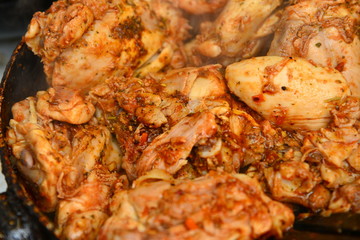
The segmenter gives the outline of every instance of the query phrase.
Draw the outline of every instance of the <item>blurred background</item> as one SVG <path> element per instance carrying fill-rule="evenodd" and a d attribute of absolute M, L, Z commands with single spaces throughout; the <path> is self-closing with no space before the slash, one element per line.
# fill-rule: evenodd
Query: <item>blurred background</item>
<path fill-rule="evenodd" d="M 0 72 L 2 77 L 6 65 L 9 60 L 12 53 L 14 49 L 26 31 L 29 22 L 32 16 L 36 11 L 48 9 L 52 2 L 51 0 L 0 0 L 0 66 Z"/>
<path fill-rule="evenodd" d="M 0 75 L 2 79 L 6 66 L 9 61 L 13 51 L 21 40 L 26 31 L 33 14 L 37 11 L 42 11 L 50 7 L 52 0 L 0 0 Z M 0 165 L 0 194 L 6 190 L 6 183 L 4 177 L 1 173 L 1 162 Z"/>

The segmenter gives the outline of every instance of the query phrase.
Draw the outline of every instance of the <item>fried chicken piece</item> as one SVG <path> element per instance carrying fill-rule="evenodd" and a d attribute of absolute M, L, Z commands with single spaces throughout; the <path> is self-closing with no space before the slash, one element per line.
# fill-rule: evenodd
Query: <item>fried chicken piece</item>
<path fill-rule="evenodd" d="M 305 58 L 319 66 L 335 68 L 340 71 L 348 82 L 353 95 L 359 98 L 360 94 L 360 82 L 358 79 L 360 72 L 360 41 L 357 32 L 360 22 L 359 14 L 356 14 L 356 5 L 358 9 L 358 2 L 354 1 L 338 0 L 303 0 L 294 2 L 296 4 L 286 7 L 274 36 L 268 55 L 299 57 Z"/>
<path fill-rule="evenodd" d="M 156 61 L 151 70 L 155 72 L 170 64 L 173 52 L 177 50 L 176 43 L 186 37 L 188 27 L 185 20 L 177 10 L 167 3 L 161 4 L 158 0 L 145 1 L 139 0 L 130 2 L 123 0 L 111 1 L 101 1 L 97 2 L 84 0 L 72 1 L 58 0 L 45 12 L 39 12 L 34 15 L 24 39 L 33 52 L 41 57 L 44 64 L 44 70 L 50 85 L 54 87 L 59 86 L 70 88 L 86 92 L 92 87 L 102 82 L 111 75 L 123 76 L 133 75 L 134 71 L 146 66 L 149 62 Z M 171 33 L 168 38 L 169 28 L 176 28 L 176 35 Z M 151 71 L 143 69 L 143 74 Z"/>
<path fill-rule="evenodd" d="M 360 200 L 359 196 L 360 192 L 360 187 L 359 180 L 358 180 L 351 183 L 347 184 L 336 189 L 332 194 L 328 209 L 323 212 L 324 215 L 327 215 L 331 213 L 347 212 L 352 211 L 350 212 L 360 213 Z"/>
<path fill-rule="evenodd" d="M 94 167 L 100 164 L 109 171 L 117 171 L 120 169 L 122 162 L 122 152 L 115 139 L 111 135 L 110 131 L 105 127 L 101 125 L 85 125 L 72 130 L 72 135 L 70 139 L 71 143 L 71 154 L 68 161 L 66 159 L 66 164 L 61 174 L 57 184 L 58 197 L 64 198 L 73 196 L 76 192 L 78 188 L 84 180 L 85 176 L 94 169 Z"/>
<path fill-rule="evenodd" d="M 92 104 L 70 90 L 63 89 L 59 92 L 71 98 L 58 97 L 55 102 L 50 100 L 54 90 L 50 88 L 46 91 L 41 91 L 34 97 L 30 97 L 15 104 L 12 108 L 13 117 L 10 121 L 10 128 L 7 132 L 7 142 L 12 148 L 16 163 L 22 175 L 28 180 L 29 186 L 33 191 L 35 200 L 43 211 L 54 211 L 59 197 L 71 195 L 75 189 L 79 186 L 83 176 L 86 172 L 91 170 L 98 160 L 109 170 L 118 170 L 121 164 L 121 158 L 122 154 L 107 128 L 97 123 L 93 117 L 94 108 Z M 82 126 L 75 123 L 88 122 Z M 88 114 L 90 109 L 92 113 Z"/>
<path fill-rule="evenodd" d="M 142 179 L 140 184 L 136 184 L 134 189 L 117 192 L 113 199 L 115 199 L 112 209 L 112 216 L 106 221 L 99 234 L 99 239 L 110 239 L 118 237 L 124 239 L 173 239 L 254 239 L 265 235 L 281 236 L 283 231 L 291 226 L 294 220 L 294 215 L 290 209 L 278 202 L 272 200 L 263 193 L 258 182 L 245 175 L 239 174 L 230 174 L 215 172 L 211 172 L 205 176 L 191 180 L 175 181 L 168 178 L 162 180 L 165 176 L 149 177 L 146 180 Z M 116 200 L 121 199 L 120 204 Z"/>
<path fill-rule="evenodd" d="M 316 130 L 327 126 L 331 120 L 330 111 L 334 109 L 337 104 L 350 95 L 349 85 L 342 75 L 338 70 L 331 68 L 317 66 L 306 60 L 301 58 L 295 57 L 264 56 L 245 60 L 231 64 L 227 67 L 225 76 L 228 85 L 231 91 L 251 108 L 268 120 L 285 129 L 293 129 Z"/>
<path fill-rule="evenodd" d="M 180 0 L 176 0 L 172 2 L 174 5 L 179 7 L 184 10 L 192 14 L 199 15 L 199 14 L 212 13 L 219 11 L 227 2 L 229 0 Z"/>
<path fill-rule="evenodd" d="M 197 142 L 204 138 L 210 138 L 216 131 L 215 115 L 219 117 L 230 111 L 228 100 L 230 98 L 227 93 L 223 78 L 219 71 L 220 65 L 211 65 L 198 68 L 186 68 L 170 71 L 164 75 L 154 75 L 143 78 L 111 78 L 105 83 L 91 90 L 90 95 L 94 102 L 100 110 L 102 116 L 113 128 L 119 142 L 124 150 L 124 156 L 123 167 L 132 179 L 155 167 L 165 169 L 174 174 L 186 163 L 186 159 Z M 171 153 L 173 157 L 171 161 L 164 161 L 169 149 L 173 149 Z"/>
<path fill-rule="evenodd" d="M 308 201 L 308 195 L 314 188 L 319 182 L 315 175 L 310 171 L 310 167 L 308 163 L 298 162 L 294 161 L 285 162 L 276 164 L 272 167 L 267 168 L 263 171 L 271 192 L 271 196 L 275 199 L 279 201 L 286 201 L 301 204 L 309 207 L 310 203 Z"/>
<path fill-rule="evenodd" d="M 127 181 L 126 176 L 121 176 L 114 172 L 112 173 L 107 169 L 98 164 L 89 172 L 87 177 L 76 190 L 76 194 L 71 197 L 66 197 L 60 200 L 57 209 L 56 221 L 57 223 L 56 234 L 62 239 L 96 239 L 98 232 L 100 228 L 108 217 L 109 200 L 114 186 L 125 189 L 127 188 Z"/>
<path fill-rule="evenodd" d="M 196 37 L 196 39 L 185 46 L 185 50 L 189 58 L 195 65 L 202 64 L 208 60 L 203 61 L 201 56 L 196 61 L 196 54 L 204 56 L 224 65 L 227 65 L 234 61 L 255 56 L 262 48 L 266 42 L 265 38 L 273 32 L 273 27 L 279 19 L 279 14 L 274 10 L 282 4 L 281 0 L 272 1 L 266 0 L 259 1 L 249 0 L 228 0 L 223 9 L 214 22 L 206 21 L 201 24 L 200 33 Z"/>
<path fill-rule="evenodd" d="M 352 127 L 348 127 L 344 128 L 338 128 L 322 129 L 321 131 L 317 132 L 308 133 L 304 140 L 304 144 L 303 148 L 309 153 L 317 151 L 325 158 L 320 167 L 321 178 L 325 181 L 324 185 L 330 188 L 337 188 L 341 186 L 352 182 L 360 177 L 360 172 L 357 171 L 357 163 L 359 160 L 357 155 L 359 136 L 358 131 Z M 355 169 L 351 166 L 355 166 Z"/>
<path fill-rule="evenodd" d="M 260 161 L 253 163 L 248 170 L 248 174 L 257 178 L 264 183 L 263 188 L 270 192 L 272 198 L 281 201 L 294 203 L 302 205 L 316 212 L 320 211 L 326 214 L 333 212 L 337 212 L 348 211 L 353 209 L 348 203 L 349 196 L 344 195 L 344 198 L 339 199 L 339 194 L 344 186 L 355 186 L 360 177 L 359 166 L 360 157 L 359 152 L 359 143 L 358 125 L 359 117 L 356 112 L 359 105 L 359 99 L 351 96 L 349 96 L 332 111 L 332 120 L 328 126 L 319 130 L 302 132 L 297 133 L 297 137 L 300 144 L 297 148 L 291 147 L 290 150 L 300 149 L 296 154 L 287 159 L 282 158 L 282 151 L 275 151 L 277 155 L 273 160 L 268 152 L 267 157 Z M 355 192 L 356 187 L 350 187 L 351 192 Z"/>
<path fill-rule="evenodd" d="M 155 138 L 144 151 L 137 162 L 136 171 L 136 175 L 139 176 L 143 175 L 148 171 L 154 168 L 165 170 L 171 174 L 175 173 L 183 166 L 187 163 L 187 159 L 194 145 L 199 141 L 205 138 L 208 138 L 215 134 L 217 126 L 216 124 L 214 115 L 209 112 L 204 112 L 202 113 L 198 113 L 192 116 L 185 117 L 170 129 L 169 131 L 162 134 Z"/>
<path fill-rule="evenodd" d="M 37 93 L 37 101 L 36 108 L 38 112 L 42 115 L 58 121 L 66 122 L 72 124 L 80 124 L 88 122 L 93 116 L 95 112 L 95 108 L 90 102 L 86 102 L 84 98 L 80 96 L 79 91 L 71 89 L 60 87 L 54 87 L 56 88 L 51 88 L 46 91 L 41 91 Z"/>
<path fill-rule="evenodd" d="M 10 120 L 10 128 L 7 132 L 7 142 L 12 148 L 12 152 L 17 160 L 16 164 L 21 173 L 28 181 L 32 183 L 30 186 L 34 193 L 35 201 L 42 211 L 49 212 L 54 210 L 58 201 L 56 188 L 57 182 L 64 165 L 62 161 L 64 155 L 69 154 L 69 150 L 67 138 L 67 132 L 65 128 L 61 126 L 56 128 L 58 137 L 52 137 L 54 128 L 49 120 L 43 117 L 36 112 L 36 98 L 30 97 L 15 104 L 12 108 L 13 119 Z M 62 147 L 57 147 L 59 145 Z"/>

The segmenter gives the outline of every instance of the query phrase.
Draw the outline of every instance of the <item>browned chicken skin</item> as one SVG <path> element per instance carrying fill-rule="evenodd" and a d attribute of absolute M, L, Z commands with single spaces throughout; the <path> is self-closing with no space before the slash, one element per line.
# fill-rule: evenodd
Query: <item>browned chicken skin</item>
<path fill-rule="evenodd" d="M 144 74 L 150 70 L 155 72 L 170 64 L 171 59 L 177 47 L 177 42 L 184 40 L 187 36 L 188 27 L 185 20 L 178 11 L 165 1 L 151 0 L 139 0 L 130 2 L 119 0 L 109 3 L 105 1 L 79 1 L 61 0 L 54 3 L 48 11 L 35 13 L 24 39 L 27 44 L 37 55 L 41 56 L 49 83 L 53 86 L 60 86 L 85 91 L 102 82 L 110 75 L 124 76 L 133 74 L 136 69 Z M 150 67 L 145 63 L 151 58 L 158 58 Z M 170 34 L 170 38 L 165 37 L 165 34 Z M 163 54 L 157 55 L 163 50 Z M 172 29 L 177 29 L 176 33 Z M 77 73 L 81 71 L 81 76 Z M 141 66 L 145 68 L 140 70 Z"/>
<path fill-rule="evenodd" d="M 214 21 L 206 21 L 201 23 L 200 32 L 193 41 L 189 42 L 186 47 L 186 51 L 190 62 L 195 65 L 201 65 L 207 62 L 215 62 L 213 61 L 226 65 L 230 63 L 241 59 L 253 57 L 260 52 L 266 43 L 266 37 L 274 32 L 274 26 L 280 18 L 276 9 L 282 4 L 282 0 L 263 0 L 259 1 L 253 0 L 229 0 Z"/>
<path fill-rule="evenodd" d="M 359 3 L 355 1 L 341 0 L 301 0 L 286 8 L 283 14 L 277 29 L 269 51 L 267 55 L 271 55 L 298 57 L 306 58 L 316 64 L 322 66 L 335 68 L 340 71 L 348 82 L 353 95 L 359 97 L 360 95 L 360 82 L 358 78 L 360 71 L 360 42 L 358 32 L 360 24 L 359 7 Z"/>
<path fill-rule="evenodd" d="M 254 239 L 266 234 L 280 236 L 282 231 L 292 225 L 294 217 L 290 209 L 283 205 L 268 198 L 262 191 L 258 182 L 245 175 L 210 172 L 205 176 L 191 180 L 178 181 L 168 180 L 157 181 L 141 183 L 131 190 L 117 192 L 113 204 L 113 215 L 106 222 L 100 232 L 99 239 L 111 239 L 118 237 L 125 239 L 232 239 Z"/>

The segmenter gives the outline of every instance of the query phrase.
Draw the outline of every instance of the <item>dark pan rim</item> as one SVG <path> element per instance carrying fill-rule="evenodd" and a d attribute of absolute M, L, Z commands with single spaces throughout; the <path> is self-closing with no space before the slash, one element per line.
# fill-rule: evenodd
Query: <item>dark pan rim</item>
<path fill-rule="evenodd" d="M 38 208 L 29 196 L 25 193 L 26 191 L 20 181 L 17 175 L 16 167 L 11 161 L 10 157 L 12 154 L 10 149 L 6 142 L 6 132 L 8 124 L 8 121 L 5 122 L 6 117 L 4 117 L 6 113 L 4 109 L 6 104 L 9 104 L 4 94 L 6 90 L 12 69 L 16 68 L 16 61 L 23 53 L 27 47 L 23 40 L 17 45 L 5 69 L 0 86 L 0 110 L 1 114 L 0 123 L 1 128 L 0 137 L 0 155 L 3 173 L 8 186 L 6 193 L 14 196 L 20 199 L 27 211 L 31 216 L 29 217 L 38 219 L 42 225 L 44 225 L 50 232 L 54 232 L 55 228 L 54 222 L 45 214 Z"/>

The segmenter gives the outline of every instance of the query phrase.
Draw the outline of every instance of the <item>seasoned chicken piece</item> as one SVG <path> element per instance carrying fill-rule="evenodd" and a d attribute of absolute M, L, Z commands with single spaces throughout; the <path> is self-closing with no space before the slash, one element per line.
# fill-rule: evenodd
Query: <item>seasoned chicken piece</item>
<path fill-rule="evenodd" d="M 325 210 L 323 214 L 327 215 L 331 213 L 347 212 L 352 211 L 350 212 L 360 213 L 360 200 L 359 196 L 360 192 L 360 185 L 359 180 L 357 180 L 352 183 L 348 184 L 345 185 L 338 188 L 333 192 L 329 205 L 328 210 Z"/>
<path fill-rule="evenodd" d="M 39 203 L 40 208 L 45 211 L 53 211 L 57 203 L 59 197 L 72 195 L 83 179 L 84 174 L 92 169 L 96 162 L 100 162 L 111 171 L 120 169 L 122 152 L 106 127 L 98 124 L 95 119 L 90 120 L 93 114 L 88 113 L 89 109 L 93 112 L 94 106 L 79 96 L 72 90 L 62 89 L 56 93 L 64 94 L 53 102 L 51 97 L 55 90 L 51 88 L 46 91 L 39 91 L 35 97 L 30 97 L 15 104 L 12 108 L 13 117 L 10 121 L 10 128 L 7 132 L 7 142 L 12 147 L 14 156 L 18 159 L 16 163 L 21 173 L 27 178 L 30 187 L 34 189 L 34 197 Z M 75 125 L 86 120 L 90 122 L 83 125 Z"/>
<path fill-rule="evenodd" d="M 57 185 L 58 197 L 70 197 L 74 195 L 84 179 L 84 178 L 95 166 L 100 164 L 109 171 L 117 171 L 120 169 L 122 162 L 122 152 L 115 139 L 111 135 L 110 131 L 106 127 L 99 125 L 85 125 L 87 126 L 82 126 L 77 129 L 72 129 L 73 131 L 71 139 L 71 147 L 72 151 L 68 161 L 66 161 L 66 166 L 63 170 Z"/>
<path fill-rule="evenodd" d="M 179 7 L 184 10 L 192 14 L 198 14 L 213 13 L 218 11 L 226 4 L 228 0 L 177 0 L 173 1 L 174 5 Z"/>
<path fill-rule="evenodd" d="M 354 125 L 360 117 L 360 102 L 359 98 L 355 97 L 347 97 L 339 106 L 331 111 L 331 112 L 333 116 L 333 122 L 334 126 L 339 127 L 350 127 Z"/>
<path fill-rule="evenodd" d="M 39 91 L 37 94 L 37 101 L 36 108 L 38 112 L 42 115 L 55 120 L 65 122 L 72 124 L 80 124 L 88 122 L 92 118 L 95 111 L 95 107 L 89 102 L 86 102 L 84 98 L 80 96 L 79 92 L 75 90 L 61 87 L 57 87 L 55 88 L 51 88 L 46 91 Z"/>
<path fill-rule="evenodd" d="M 275 158 L 271 158 L 271 152 L 268 152 L 267 157 L 260 161 L 252 163 L 247 173 L 252 176 L 257 178 L 264 183 L 263 188 L 270 192 L 272 198 L 281 201 L 300 204 L 315 211 L 323 211 L 325 215 L 327 213 L 331 213 L 330 207 L 334 212 L 349 211 L 350 207 L 342 209 L 338 204 L 346 200 L 347 196 L 337 202 L 339 189 L 343 186 L 351 185 L 359 180 L 360 174 L 358 166 L 360 162 L 358 125 L 359 115 L 354 113 L 359 107 L 360 99 L 353 97 L 348 97 L 338 106 L 331 113 L 332 120 L 327 127 L 316 131 L 303 131 L 292 137 L 298 138 L 301 144 L 301 149 L 294 155 L 287 159 L 283 157 L 291 152 L 284 153 L 281 148 L 277 149 Z M 290 150 L 300 149 L 293 146 Z M 266 138 L 272 138 L 275 136 L 266 136 Z"/>
<path fill-rule="evenodd" d="M 332 68 L 316 66 L 301 58 L 294 58 L 271 56 L 259 57 L 241 61 L 230 65 L 226 69 L 226 73 L 225 77 L 230 90 L 251 108 L 267 119 L 286 129 L 297 129 L 316 130 L 327 126 L 330 120 L 330 111 L 343 99 L 350 94 L 349 87 L 346 81 L 340 72 Z"/>
<path fill-rule="evenodd" d="M 149 12 L 151 18 L 151 14 L 155 14 L 161 23 L 161 27 L 165 30 L 166 37 L 164 41 L 177 44 L 181 41 L 186 40 L 190 35 L 189 31 L 191 27 L 188 23 L 188 19 L 183 16 L 182 11 L 180 11 L 173 0 L 145 0 L 150 6 L 151 12 Z M 176 50 L 178 49 L 173 49 Z"/>
<path fill-rule="evenodd" d="M 75 194 L 71 197 L 67 197 L 59 201 L 59 204 L 57 208 L 57 225 L 56 234 L 62 239 L 96 239 L 98 231 L 108 217 L 108 210 L 109 200 L 112 193 L 112 189 L 115 184 L 119 187 L 126 189 L 127 181 L 125 176 L 120 177 L 115 173 L 111 173 L 102 167 L 98 166 L 91 171 L 87 177 L 77 189 Z"/>
<path fill-rule="evenodd" d="M 188 161 L 186 159 L 195 145 L 203 138 L 210 138 L 216 132 L 217 126 L 215 122 L 215 117 L 221 117 L 230 112 L 229 96 L 226 92 L 226 86 L 223 78 L 219 71 L 220 65 L 211 65 L 198 68 L 186 68 L 170 71 L 164 75 L 155 75 L 143 78 L 111 78 L 104 84 L 98 86 L 90 91 L 90 96 L 99 109 L 100 113 L 113 128 L 119 142 L 124 150 L 123 167 L 131 178 L 141 175 L 153 168 L 165 169 L 174 174 Z M 169 153 L 173 156 L 169 161 L 164 161 Z"/>
<path fill-rule="evenodd" d="M 160 83 L 164 86 L 163 92 L 170 96 L 177 95 L 179 94 L 187 99 L 186 109 L 191 113 L 199 112 L 208 110 L 217 116 L 223 115 L 226 113 L 230 112 L 230 99 L 223 76 L 220 71 L 222 66 L 217 64 L 215 65 L 207 65 L 199 68 L 191 67 L 168 71 L 164 77 L 160 79 Z M 177 116 L 172 116 L 166 112 L 166 113 L 171 119 L 176 121 Z"/>
<path fill-rule="evenodd" d="M 169 71 L 165 74 L 152 75 L 144 78 L 118 78 L 114 77 L 107 80 L 106 83 L 94 88 L 90 92 L 90 96 L 100 109 L 113 115 L 117 115 L 119 106 L 128 113 L 136 116 L 139 121 L 147 126 L 157 128 L 167 123 L 173 125 L 188 114 L 205 110 L 211 110 L 215 114 L 220 112 L 219 108 L 221 104 L 225 104 L 223 98 L 228 96 L 226 92 L 227 91 L 222 74 L 220 73 L 221 65 L 209 65 L 198 68 L 183 68 Z M 229 109 L 222 111 L 229 111 Z"/>
<path fill-rule="evenodd" d="M 359 112 L 360 104 L 359 98 L 353 97 L 349 97 L 331 112 L 333 120 L 328 128 L 322 129 L 318 131 L 310 132 L 306 133 L 303 142 L 302 150 L 304 154 L 302 158 L 306 161 L 314 162 L 314 155 L 321 159 L 315 160 L 315 162 L 320 161 L 321 163 L 318 167 L 319 175 L 323 180 L 323 185 L 331 189 L 337 188 L 345 184 L 350 184 L 360 178 L 359 165 L 360 161 L 359 148 L 359 128 L 357 123 L 360 118 Z"/>
<path fill-rule="evenodd" d="M 291 210 L 282 204 L 272 200 L 263 193 L 258 182 L 245 175 L 239 174 L 229 174 L 218 172 L 211 172 L 205 176 L 191 180 L 175 181 L 168 177 L 158 176 L 157 182 L 155 177 L 144 179 L 131 190 L 117 192 L 113 197 L 114 201 L 111 208 L 113 214 L 105 223 L 100 232 L 99 239 L 112 239 L 116 238 L 127 239 L 247 239 L 253 239 L 269 235 L 281 236 L 283 231 L 291 226 L 294 220 L 294 216 Z"/>
<path fill-rule="evenodd" d="M 256 1 L 254 0 L 229 0 L 219 15 L 214 22 L 203 22 L 201 26 L 200 33 L 196 38 L 195 42 L 190 43 L 186 48 L 190 60 L 193 54 L 197 52 L 204 56 L 215 59 L 225 65 L 236 60 L 252 57 L 259 52 L 264 45 L 266 36 L 273 32 L 273 27 L 279 18 L 278 14 L 271 15 L 275 9 L 281 5 L 282 1 L 278 0 L 273 1 L 267 0 Z M 200 64 L 202 63 L 200 59 Z"/>
<path fill-rule="evenodd" d="M 191 67 L 168 71 L 164 77 L 160 81 L 164 86 L 164 92 L 170 95 L 178 93 L 188 97 L 190 101 L 193 100 L 197 100 L 212 97 L 221 96 L 226 94 L 226 87 L 224 83 L 222 74 L 218 71 L 221 69 L 221 65 L 217 64 L 215 65 L 209 65 L 197 68 L 195 67 Z"/>
<path fill-rule="evenodd" d="M 30 48 L 41 57 L 48 80 L 52 87 L 61 86 L 87 92 L 90 88 L 102 82 L 111 75 L 121 76 L 133 74 L 135 70 L 140 68 L 152 58 L 152 61 L 157 61 L 157 66 L 150 69 L 155 72 L 170 64 L 177 40 L 185 37 L 187 30 L 186 20 L 182 18 L 180 14 L 174 15 L 169 20 L 171 27 L 176 27 L 177 31 L 184 32 L 183 36 L 171 34 L 168 39 L 164 35 L 168 33 L 167 21 L 170 13 L 177 11 L 168 4 L 156 4 L 157 0 L 147 2 L 140 0 L 129 2 L 124 0 L 95 2 L 86 0 L 72 1 L 59 0 L 53 4 L 47 12 L 39 12 L 34 15 L 24 39 Z M 155 55 L 163 50 L 167 52 L 159 55 Z M 152 9 L 155 3 L 158 8 Z M 162 55 L 162 60 L 157 59 Z M 144 70 L 146 74 L 149 70 Z"/>
<path fill-rule="evenodd" d="M 323 180 L 320 175 L 319 164 L 316 160 L 317 155 L 313 151 L 312 157 L 307 158 L 305 162 L 300 160 L 292 160 L 284 161 L 280 158 L 274 160 L 268 157 L 261 162 L 256 162 L 251 165 L 247 172 L 247 174 L 256 178 L 263 184 L 262 186 L 265 191 L 269 192 L 271 198 L 278 201 L 298 204 L 306 207 L 315 212 L 327 209 L 331 196 L 331 189 L 327 188 L 323 183 Z M 278 154 L 282 154 L 279 151 Z"/>
<path fill-rule="evenodd" d="M 154 168 L 165 170 L 171 174 L 175 173 L 183 166 L 187 163 L 187 157 L 189 156 L 190 152 L 195 144 L 202 139 L 211 137 L 212 135 L 216 133 L 216 127 L 215 116 L 209 112 L 205 112 L 201 113 L 198 113 L 192 116 L 185 117 L 169 130 L 169 131 L 162 134 L 155 138 L 144 151 L 137 162 L 136 171 L 136 175 L 139 176 L 143 175 L 148 171 Z"/>
<path fill-rule="evenodd" d="M 287 7 L 284 12 L 273 39 L 268 55 L 272 55 L 299 57 L 305 58 L 317 65 L 334 68 L 340 71 L 348 82 L 352 93 L 356 97 L 360 97 L 360 82 L 358 79 L 360 72 L 360 41 L 357 32 L 360 24 L 359 5 L 359 1 L 335 0 L 304 0 L 300 1 L 295 1 L 295 4 Z"/>
<path fill-rule="evenodd" d="M 319 182 L 315 175 L 311 172 L 309 164 L 307 163 L 292 161 L 288 161 L 290 162 L 285 162 L 276 164 L 272 167 L 264 169 L 264 174 L 268 184 L 271 192 L 271 196 L 275 199 L 281 201 L 286 201 L 301 204 L 305 206 L 310 207 L 308 196 Z"/>
<path fill-rule="evenodd" d="M 306 151 L 318 151 L 324 156 L 324 161 L 321 165 L 320 169 L 321 177 L 325 181 L 324 185 L 330 188 L 336 188 L 342 185 L 350 183 L 360 176 L 358 170 L 358 151 L 359 145 L 358 143 L 360 139 L 357 129 L 351 127 L 339 128 L 322 129 L 317 132 L 309 132 L 304 140 L 304 148 L 309 149 Z M 355 171 L 352 170 L 354 167 Z"/>
<path fill-rule="evenodd" d="M 55 208 L 58 200 L 57 195 L 56 185 L 64 165 L 62 154 L 66 155 L 69 154 L 69 143 L 66 138 L 67 132 L 63 127 L 54 128 L 49 120 L 43 117 L 36 112 L 36 98 L 30 97 L 15 104 L 12 108 L 13 119 L 10 120 L 10 128 L 7 132 L 7 142 L 12 148 L 12 152 L 17 159 L 16 164 L 22 175 L 31 183 L 30 187 L 34 192 L 34 198 L 40 209 L 46 212 L 53 211 Z M 58 130 L 57 137 L 52 137 L 54 129 Z M 62 147 L 55 147 L 58 145 Z M 58 149 L 64 151 L 57 151 Z"/>

